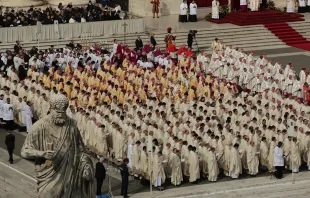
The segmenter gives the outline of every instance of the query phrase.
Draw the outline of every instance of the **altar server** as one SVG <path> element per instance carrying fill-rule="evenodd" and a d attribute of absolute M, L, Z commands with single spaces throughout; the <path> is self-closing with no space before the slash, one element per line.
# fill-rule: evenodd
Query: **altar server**
<path fill-rule="evenodd" d="M 189 21 L 192 22 L 197 22 L 197 5 L 194 0 L 193 0 L 190 5 L 190 10 Z"/>
<path fill-rule="evenodd" d="M 180 22 L 185 23 L 183 22 L 187 22 L 187 18 L 188 6 L 186 2 L 186 0 L 183 0 L 183 1 L 180 6 Z"/>
<path fill-rule="evenodd" d="M 242 12 L 246 12 L 247 10 L 247 0 L 240 0 L 240 9 Z"/>
<path fill-rule="evenodd" d="M 3 104 L 3 120 L 6 124 L 7 129 L 12 130 L 14 129 L 14 113 L 13 106 L 10 101 L 10 98 L 7 98 L 7 102 Z"/>
<path fill-rule="evenodd" d="M 298 14 L 299 13 L 305 13 L 307 9 L 306 7 L 306 3 L 305 0 L 299 0 Z"/>

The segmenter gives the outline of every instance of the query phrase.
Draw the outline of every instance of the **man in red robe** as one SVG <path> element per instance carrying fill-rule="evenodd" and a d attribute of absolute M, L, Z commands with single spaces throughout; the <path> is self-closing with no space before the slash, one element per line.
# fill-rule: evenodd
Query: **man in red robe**
<path fill-rule="evenodd" d="M 194 55 L 194 54 L 191 49 L 192 48 L 188 48 L 185 54 L 186 57 L 189 57 Z"/>
<path fill-rule="evenodd" d="M 171 32 L 172 28 L 170 27 L 168 27 L 167 30 L 168 33 L 167 34 L 165 37 L 164 42 L 165 40 L 166 46 L 167 48 L 171 43 L 172 45 L 173 39 L 174 41 L 176 37 L 171 34 Z"/>

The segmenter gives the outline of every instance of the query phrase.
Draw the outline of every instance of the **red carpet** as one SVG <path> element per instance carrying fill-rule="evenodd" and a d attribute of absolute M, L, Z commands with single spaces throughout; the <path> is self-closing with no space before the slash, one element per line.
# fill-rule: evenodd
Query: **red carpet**
<path fill-rule="evenodd" d="M 284 22 L 304 21 L 303 16 L 303 15 L 295 13 L 291 13 L 291 14 L 281 12 L 270 10 L 266 11 L 258 12 L 235 12 L 231 13 L 223 18 L 222 18 L 218 20 L 209 19 L 208 21 L 215 23 L 221 24 L 222 23 L 230 23 L 241 26 L 243 26 L 265 24 Z"/>
<path fill-rule="evenodd" d="M 265 24 L 265 27 L 269 29 L 271 32 L 285 43 L 290 46 L 297 48 L 299 48 L 305 50 L 310 51 L 310 41 L 309 41 L 297 32 L 290 26 L 287 23 L 283 22 L 281 23 L 279 23 Z"/>
<path fill-rule="evenodd" d="M 210 19 L 208 21 L 219 24 L 226 23 L 230 23 L 236 25 L 242 26 L 257 25 L 263 25 L 267 28 L 276 36 L 289 46 L 305 50 L 310 51 L 310 41 L 309 41 L 297 32 L 291 27 L 286 23 L 289 22 L 304 21 L 303 15 L 296 13 L 286 13 L 270 10 L 259 12 L 234 12 L 229 14 L 223 18 L 218 20 Z"/>

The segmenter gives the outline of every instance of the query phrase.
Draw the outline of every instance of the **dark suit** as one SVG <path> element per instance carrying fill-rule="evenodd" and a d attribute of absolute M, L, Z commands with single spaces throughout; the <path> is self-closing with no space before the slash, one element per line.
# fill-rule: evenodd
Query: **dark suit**
<path fill-rule="evenodd" d="M 8 134 L 5 139 L 5 144 L 6 144 L 9 155 L 9 160 L 12 165 L 13 162 L 13 151 L 15 147 L 15 135 L 11 134 Z"/>
<path fill-rule="evenodd" d="M 100 195 L 102 194 L 101 192 L 101 188 L 106 175 L 106 170 L 104 166 L 101 162 L 97 162 L 96 165 L 95 177 L 97 181 L 97 188 L 96 195 Z"/>
<path fill-rule="evenodd" d="M 20 65 L 18 68 L 18 76 L 21 82 L 23 80 L 27 77 L 27 73 L 23 65 Z"/>
<path fill-rule="evenodd" d="M 143 43 L 141 39 L 137 39 L 135 42 L 136 48 L 136 50 L 142 50 L 143 47 Z"/>
<path fill-rule="evenodd" d="M 123 164 L 120 165 L 120 169 L 122 180 L 121 195 L 124 195 L 122 196 L 126 197 L 128 196 L 127 192 L 128 188 L 128 180 L 129 174 L 127 165 L 123 163 Z"/>
<path fill-rule="evenodd" d="M 188 47 L 191 48 L 192 48 L 193 40 L 194 36 L 190 33 L 188 35 L 187 44 L 188 42 Z"/>
<path fill-rule="evenodd" d="M 16 44 L 15 46 L 14 44 L 14 51 L 15 53 L 19 53 L 22 48 L 21 46 Z"/>

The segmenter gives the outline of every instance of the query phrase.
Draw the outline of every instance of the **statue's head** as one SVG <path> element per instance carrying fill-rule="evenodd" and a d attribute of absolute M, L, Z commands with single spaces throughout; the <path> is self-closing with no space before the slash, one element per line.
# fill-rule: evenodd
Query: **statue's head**
<path fill-rule="evenodd" d="M 50 100 L 50 113 L 52 117 L 52 121 L 57 125 L 61 125 L 64 124 L 67 118 L 67 116 L 66 111 L 69 105 L 69 101 L 65 95 L 61 94 L 56 94 L 52 96 Z"/>

